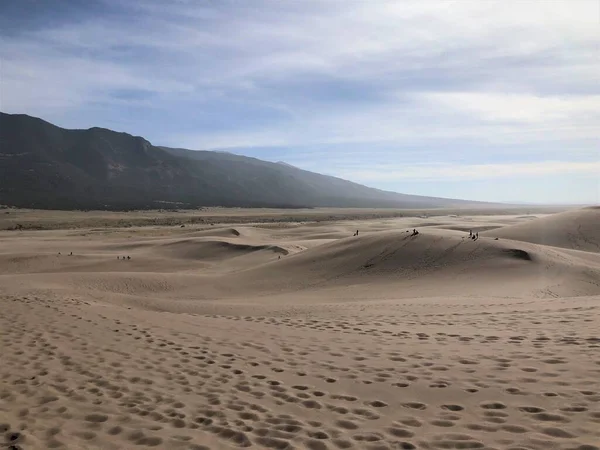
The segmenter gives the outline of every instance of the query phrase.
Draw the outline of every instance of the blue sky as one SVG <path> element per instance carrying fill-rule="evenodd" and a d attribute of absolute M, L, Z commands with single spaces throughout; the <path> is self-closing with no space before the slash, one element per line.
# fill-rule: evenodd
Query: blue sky
<path fill-rule="evenodd" d="M 22 0 L 0 2 L 0 108 L 3 112 L 31 114 L 70 129 L 100 126 L 144 136 L 154 144 L 195 149 L 218 149 L 290 164 L 385 189 L 407 193 L 482 200 L 554 203 L 600 203 L 600 2 L 596 0 L 507 1 L 431 0 L 415 2 L 376 0 L 189 0 L 167 1 Z"/>

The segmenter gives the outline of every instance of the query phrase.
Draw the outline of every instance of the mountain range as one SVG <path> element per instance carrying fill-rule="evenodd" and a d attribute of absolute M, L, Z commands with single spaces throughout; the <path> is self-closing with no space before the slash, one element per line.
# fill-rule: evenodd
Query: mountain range
<path fill-rule="evenodd" d="M 206 206 L 245 207 L 284 207 L 289 208 L 312 207 L 432 208 L 473 205 L 477 202 L 402 194 L 371 188 L 345 180 L 300 169 L 283 162 L 270 162 L 224 152 L 191 150 L 152 145 L 149 141 L 141 137 L 97 127 L 83 130 L 64 129 L 40 119 L 26 115 L 0 113 L 0 204 L 22 207 L 49 209 L 105 209 L 109 210 L 195 208 Z"/>

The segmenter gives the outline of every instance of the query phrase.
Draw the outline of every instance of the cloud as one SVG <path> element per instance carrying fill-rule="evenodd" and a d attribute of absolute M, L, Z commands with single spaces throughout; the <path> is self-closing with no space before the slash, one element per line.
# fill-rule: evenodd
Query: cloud
<path fill-rule="evenodd" d="M 286 146 L 295 147 L 322 145 L 323 150 L 329 146 L 343 144 L 362 144 L 365 153 L 374 145 L 387 144 L 394 145 L 397 151 L 408 150 L 416 145 L 428 144 L 434 147 L 450 147 L 450 143 L 462 142 L 471 146 L 484 147 L 504 145 L 506 153 L 515 148 L 522 152 L 525 144 L 529 144 L 532 152 L 538 146 L 558 143 L 574 152 L 583 145 L 584 149 L 595 148 L 600 122 L 599 96 L 556 98 L 548 98 L 523 95 L 508 96 L 472 93 L 418 94 L 400 104 L 363 104 L 358 107 L 332 111 L 295 111 L 293 117 L 276 126 L 250 130 L 211 130 L 182 135 L 177 133 L 166 138 L 170 141 L 180 140 L 190 147 L 199 149 L 268 146 Z"/>
<path fill-rule="evenodd" d="M 417 181 L 431 181 L 436 180 L 449 181 L 491 180 L 500 178 L 531 177 L 561 174 L 581 174 L 600 175 L 600 160 L 583 162 L 563 161 L 542 161 L 525 163 L 477 164 L 426 164 L 402 166 L 394 165 L 383 165 L 365 170 L 342 170 L 336 172 L 336 176 L 353 179 L 366 183 L 412 180 Z"/>
<path fill-rule="evenodd" d="M 432 102 L 432 107 L 444 107 L 476 115 L 487 121 L 539 123 L 569 120 L 578 120 L 589 115 L 594 115 L 597 122 L 600 117 L 600 95 L 576 96 L 538 96 L 527 94 L 511 94 L 467 92 L 422 93 L 423 100 Z"/>

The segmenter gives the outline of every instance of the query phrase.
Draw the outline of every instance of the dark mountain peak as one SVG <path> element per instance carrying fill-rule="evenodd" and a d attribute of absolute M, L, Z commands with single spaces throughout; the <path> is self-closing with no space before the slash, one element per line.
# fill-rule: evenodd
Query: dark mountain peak
<path fill-rule="evenodd" d="M 283 162 L 275 163 L 225 152 L 200 151 L 154 146 L 142 137 L 98 127 L 82 130 L 68 130 L 53 125 L 40 119 L 22 114 L 2 114 L 0 116 L 0 204 L 51 209 L 127 209 L 162 208 L 170 204 L 180 207 L 221 206 L 260 207 L 391 207 L 430 208 L 472 203 L 462 201 L 415 196 L 377 190 L 348 181 L 303 170 Z"/>
<path fill-rule="evenodd" d="M 92 127 L 84 131 L 88 131 L 93 133 L 97 133 L 103 135 L 111 135 L 118 136 L 122 138 L 130 138 L 146 142 L 151 145 L 151 143 L 141 136 L 132 135 L 126 132 L 117 131 L 101 127 Z"/>

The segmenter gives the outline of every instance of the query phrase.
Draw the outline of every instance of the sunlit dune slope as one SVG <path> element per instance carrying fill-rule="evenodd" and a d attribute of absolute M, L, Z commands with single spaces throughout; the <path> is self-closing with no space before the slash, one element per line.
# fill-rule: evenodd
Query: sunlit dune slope
<path fill-rule="evenodd" d="M 541 218 L 534 219 L 530 221 L 493 230 L 482 233 L 484 235 L 510 239 L 558 247 L 594 252 L 600 252 L 600 207 L 589 207 L 582 209 L 569 211 Z"/>

